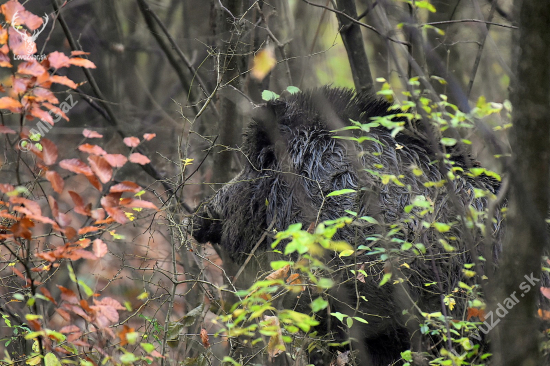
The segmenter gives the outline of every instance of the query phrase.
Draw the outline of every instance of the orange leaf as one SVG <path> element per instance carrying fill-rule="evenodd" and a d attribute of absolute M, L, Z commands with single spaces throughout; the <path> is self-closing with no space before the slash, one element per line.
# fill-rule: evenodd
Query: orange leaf
<path fill-rule="evenodd" d="M 55 75 L 51 75 L 50 78 L 50 79 L 52 82 L 64 85 L 72 89 L 76 89 L 77 88 L 77 84 L 66 76 Z"/>
<path fill-rule="evenodd" d="M 3 193 L 7 193 L 11 192 L 15 190 L 15 187 L 13 185 L 5 183 L 1 183 L 3 184 L 0 184 L 0 191 Z"/>
<path fill-rule="evenodd" d="M 75 51 L 71 51 L 71 56 L 88 55 L 91 53 L 83 51 L 77 50 L 73 50 Z"/>
<path fill-rule="evenodd" d="M 137 184 L 130 181 L 124 181 L 120 183 L 115 185 L 110 188 L 110 192 L 114 193 L 127 192 L 137 193 L 143 189 L 138 185 Z"/>
<path fill-rule="evenodd" d="M 129 147 L 136 147 L 138 146 L 140 142 L 138 138 L 136 137 L 127 137 L 123 139 L 124 144 L 128 146 Z"/>
<path fill-rule="evenodd" d="M 54 51 L 48 55 L 47 59 L 50 64 L 51 68 L 57 69 L 65 67 L 69 67 L 71 65 L 69 57 L 62 53 L 57 51 Z"/>
<path fill-rule="evenodd" d="M 275 271 L 266 277 L 266 280 L 272 280 L 281 279 L 285 279 L 287 276 L 290 269 L 290 265 L 287 265 Z"/>
<path fill-rule="evenodd" d="M 95 64 L 92 61 L 85 59 L 77 57 L 72 57 L 74 58 L 70 58 L 69 62 L 73 65 L 88 68 L 96 68 Z"/>
<path fill-rule="evenodd" d="M 10 97 L 4 97 L 0 98 L 0 109 L 7 109 L 14 113 L 20 113 L 21 111 L 22 106 L 20 102 Z"/>
<path fill-rule="evenodd" d="M 18 1 L 14 0 L 10 0 L 1 6 L 1 12 L 3 13 L 6 20 L 7 21 L 14 25 L 24 25 L 31 30 L 35 30 L 43 24 L 43 20 L 39 17 L 28 11 Z M 17 13 L 17 16 L 14 15 Z"/>
<path fill-rule="evenodd" d="M 550 320 L 550 311 L 539 309 L 538 309 L 537 313 L 540 318 L 544 320 Z"/>
<path fill-rule="evenodd" d="M 64 185 L 64 181 L 58 173 L 54 171 L 47 171 L 45 177 L 46 175 L 46 179 L 51 183 L 53 190 L 58 193 L 62 193 Z"/>
<path fill-rule="evenodd" d="M 92 145 L 87 143 L 79 146 L 78 149 L 83 152 L 85 152 L 89 154 L 98 155 L 105 155 L 107 154 L 105 150 L 104 150 L 100 147 L 96 145 Z"/>
<path fill-rule="evenodd" d="M 81 228 L 78 230 L 78 234 L 81 235 L 87 234 L 87 233 L 99 231 L 101 229 L 103 229 L 103 227 L 90 226 L 86 226 L 86 227 Z"/>
<path fill-rule="evenodd" d="M 136 163 L 141 165 L 145 165 L 149 163 L 150 163 L 150 159 L 143 155 L 139 153 L 132 153 L 129 158 L 129 161 L 133 163 Z"/>
<path fill-rule="evenodd" d="M 120 208 L 114 207 L 106 207 L 104 206 L 105 211 L 118 223 L 120 224 L 124 224 L 128 222 L 128 219 L 125 214 Z"/>
<path fill-rule="evenodd" d="M 58 304 L 52 296 L 50 292 L 47 288 L 41 287 L 40 290 L 45 297 L 49 300 L 56 305 Z"/>
<path fill-rule="evenodd" d="M 65 326 L 60 329 L 59 332 L 66 334 L 71 333 L 80 332 L 80 328 L 79 328 L 75 325 L 67 325 L 69 326 Z"/>
<path fill-rule="evenodd" d="M 483 309 L 473 308 L 467 308 L 467 320 L 468 320 L 472 317 L 478 317 L 481 321 L 485 321 L 485 314 Z"/>
<path fill-rule="evenodd" d="M 40 143 L 41 144 L 43 149 L 42 150 L 43 155 L 42 158 L 45 164 L 48 165 L 53 165 L 56 161 L 58 157 L 58 150 L 56 145 L 50 140 L 45 138 L 41 138 Z"/>
<path fill-rule="evenodd" d="M 66 310 L 59 308 L 57 308 L 56 311 L 64 320 L 69 321 L 70 321 L 70 315 Z"/>
<path fill-rule="evenodd" d="M 100 156 L 92 155 L 88 157 L 89 164 L 92 170 L 100 180 L 102 183 L 106 183 L 110 181 L 112 177 L 112 168 L 110 164 L 104 159 Z"/>
<path fill-rule="evenodd" d="M 58 104 L 60 102 L 59 101 L 51 91 L 47 89 L 38 87 L 36 87 L 32 90 L 32 94 L 36 97 L 36 101 L 41 102 L 42 102 L 46 101 L 54 104 Z"/>
<path fill-rule="evenodd" d="M 43 110 L 36 106 L 33 106 L 30 111 L 29 114 L 51 124 L 53 127 L 54 123 L 52 116 L 47 112 Z"/>
<path fill-rule="evenodd" d="M 18 73 L 25 75 L 29 75 L 38 77 L 45 73 L 46 73 L 46 69 L 39 63 L 36 60 L 32 59 L 32 60 L 24 62 L 18 65 Z"/>
<path fill-rule="evenodd" d="M 61 299 L 71 304 L 78 304 L 78 299 L 75 293 L 71 290 L 59 285 L 57 285 L 61 292 Z"/>
<path fill-rule="evenodd" d="M 9 200 L 12 205 L 17 204 L 24 205 L 28 210 L 30 214 L 38 215 L 38 216 L 42 215 L 41 208 L 40 210 L 40 205 L 34 201 L 22 197 L 16 196 L 12 196 Z M 25 210 L 21 210 L 20 212 L 26 213 Z"/>
<path fill-rule="evenodd" d="M 103 190 L 102 189 L 102 186 L 98 179 L 95 175 L 85 175 L 89 182 L 99 191 Z"/>
<path fill-rule="evenodd" d="M 202 328 L 200 332 L 200 336 L 201 340 L 202 343 L 205 348 L 209 348 L 210 346 L 208 334 L 206 330 L 207 329 Z"/>
<path fill-rule="evenodd" d="M 89 138 L 101 138 L 104 136 L 98 133 L 98 132 L 86 129 L 84 129 L 83 133 L 84 137 Z"/>
<path fill-rule="evenodd" d="M 144 140 L 149 141 L 155 137 L 156 137 L 156 134 L 154 133 L 150 134 L 152 133 L 147 133 L 143 135 Z"/>
<path fill-rule="evenodd" d="M 125 207 L 135 208 L 139 208 L 152 209 L 157 210 L 158 208 L 152 203 L 148 201 L 130 198 L 125 198 L 121 200 L 120 204 Z"/>
<path fill-rule="evenodd" d="M 27 35 L 24 40 L 22 35 L 17 32 L 13 27 L 8 28 L 9 39 L 8 44 L 14 55 L 22 56 L 31 55 L 37 52 L 36 43 Z M 27 33 L 25 30 L 23 33 Z"/>
<path fill-rule="evenodd" d="M 107 154 L 103 156 L 106 161 L 113 167 L 118 168 L 124 166 L 125 164 L 128 160 L 124 155 L 118 154 Z"/>
<path fill-rule="evenodd" d="M 107 254 L 108 252 L 108 248 L 106 244 L 100 239 L 95 239 L 93 243 L 93 252 L 96 257 L 101 258 Z"/>
<path fill-rule="evenodd" d="M 59 166 L 64 169 L 76 173 L 76 174 L 93 175 L 91 168 L 84 163 L 78 159 L 66 159 L 59 162 Z"/>
<path fill-rule="evenodd" d="M 56 118 L 60 116 L 66 120 L 69 121 L 69 119 L 66 115 L 59 107 L 55 106 L 50 103 L 46 102 L 44 102 L 43 101 L 42 106 L 46 107 L 51 111 L 56 114 Z"/>

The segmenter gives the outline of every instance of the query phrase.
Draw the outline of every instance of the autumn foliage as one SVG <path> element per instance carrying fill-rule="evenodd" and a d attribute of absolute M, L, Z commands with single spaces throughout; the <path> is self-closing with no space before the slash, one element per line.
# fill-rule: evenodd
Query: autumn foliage
<path fill-rule="evenodd" d="M 0 67 L 11 70 L 11 76 L 2 79 L 0 103 L 2 118 L 0 129 L 2 142 L 12 154 L 13 161 L 3 161 L 17 165 L 14 174 L 4 174 L 0 182 L 0 253 L 6 266 L 2 270 L 9 287 L 1 289 L 3 326 L 13 333 L 5 337 L 2 345 L 12 352 L 1 355 L 8 362 L 59 364 L 54 361 L 69 357 L 88 365 L 96 365 L 101 360 L 115 364 L 131 357 L 152 359 L 161 356 L 150 343 L 142 342 L 141 351 L 127 352 L 123 346 L 136 341 L 131 339 L 133 329 L 121 324 L 120 312 L 131 310 L 131 305 L 122 306 L 125 300 L 103 295 L 100 289 L 93 288 L 77 275 L 76 269 L 86 261 L 98 261 L 109 253 L 109 245 L 102 238 L 107 232 L 114 236 L 119 227 L 132 221 L 140 214 L 159 210 L 155 204 L 143 198 L 144 188 L 132 181 L 119 179 L 119 170 L 129 164 L 148 164 L 150 160 L 133 149 L 154 138 L 154 134 L 124 138 L 124 144 L 129 147 L 126 154 L 109 153 L 100 146 L 102 135 L 91 130 L 84 129 L 82 142 L 72 150 L 60 149 L 58 144 L 43 136 L 32 136 L 27 124 L 41 120 L 54 125 L 52 114 L 69 121 L 66 111 L 59 108 L 60 102 L 52 88 L 56 85 L 75 90 L 80 84 L 59 73 L 68 67 L 95 68 L 94 63 L 86 58 L 87 53 L 75 50 L 69 55 L 55 51 L 40 60 L 33 55 L 38 51 L 31 36 L 33 31 L 42 26 L 44 20 L 28 11 L 17 1 L 11 0 L 0 7 L 6 26 L 0 29 Z M 4 124 L 14 116 L 20 121 L 18 129 Z M 98 192 L 93 196 L 81 194 L 87 189 L 86 183 Z M 58 282 L 61 272 L 68 281 Z M 15 342 L 24 342 L 20 348 L 14 347 Z"/>

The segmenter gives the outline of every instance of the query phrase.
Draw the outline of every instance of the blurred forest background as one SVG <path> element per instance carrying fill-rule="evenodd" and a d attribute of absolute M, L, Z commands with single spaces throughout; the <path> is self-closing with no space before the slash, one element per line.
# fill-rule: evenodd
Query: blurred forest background
<path fill-rule="evenodd" d="M 466 113 L 482 98 L 503 104 L 510 96 L 513 33 L 518 31 L 512 0 L 382 0 L 259 0 L 30 0 L 23 3 L 26 9 L 39 16 L 48 14 L 49 22 L 36 40 L 38 54 L 79 49 L 91 53 L 86 57 L 96 65 L 95 69 L 70 68 L 63 74 L 80 85 L 74 90 L 59 84 L 53 89 L 60 102 L 72 97 L 72 108 L 66 113 L 70 121 L 61 120 L 43 134 L 59 146 L 59 156 L 76 157 L 84 128 L 103 134 L 102 147 L 112 153 L 128 154 L 122 138 L 153 133 L 157 136 L 139 147 L 139 151 L 151 160 L 150 164 L 126 166 L 117 172 L 116 182 L 130 179 L 146 189 L 145 197 L 164 209 L 155 213 L 137 213 L 130 224 L 104 230 L 102 237 L 110 253 L 95 261 L 74 261 L 71 271 L 94 292 L 117 299 L 125 307 L 115 325 L 128 334 L 139 333 L 140 341 L 149 342 L 165 357 L 153 361 L 164 365 L 216 363 L 227 351 L 223 337 L 213 337 L 219 326 L 212 322 L 219 294 L 206 284 L 224 284 L 222 262 L 212 248 L 195 246 L 181 225 L 203 198 L 212 194 L 240 170 L 243 157 L 239 150 L 244 129 L 254 106 L 263 103 L 262 92 L 267 89 L 281 95 L 289 85 L 304 90 L 328 84 L 375 93 L 391 84 L 397 98 L 407 89 L 406 81 L 414 77 L 429 81 L 421 86 L 445 95 Z M 23 360 L 35 350 L 32 340 L 24 340 L 15 328 L 24 326 L 23 304 L 13 299 L 21 287 L 20 280 L 10 269 L 14 262 L 13 254 L 1 247 L 0 314 L 12 324 L 2 323 L 0 350 L 3 346 L 13 360 Z M 15 183 L 17 152 L 2 138 L 0 162 L 1 183 Z M 65 184 L 91 203 L 102 197 L 81 175 L 68 179 Z M 473 154 L 489 168 L 501 169 L 486 146 L 473 134 Z M 43 274 L 43 279 L 76 291 L 70 270 L 55 270 Z M 504 139 L 510 120 L 497 114 L 485 120 L 500 140 Z M 252 68 L 262 50 L 267 63 L 276 62 L 266 77 L 254 77 Z M 61 327 L 66 321 L 46 304 L 39 313 L 48 315 L 49 328 Z M 66 191 L 57 198 L 61 210 L 67 211 L 72 200 Z M 37 180 L 26 170 L 19 184 L 33 188 Z M 4 116 L 5 125 L 19 131 L 19 116 Z M 206 332 L 210 338 L 212 354 L 204 358 Z M 37 235 L 37 248 L 51 243 Z M 46 195 L 37 194 L 36 202 L 47 205 Z M 83 226 L 85 219 L 74 218 L 73 227 Z M 2 68 L 0 78 L 7 78 L 11 70 Z M 36 127 L 38 119 L 24 122 L 30 128 Z M 51 287 L 52 297 L 59 298 L 59 289 Z"/>

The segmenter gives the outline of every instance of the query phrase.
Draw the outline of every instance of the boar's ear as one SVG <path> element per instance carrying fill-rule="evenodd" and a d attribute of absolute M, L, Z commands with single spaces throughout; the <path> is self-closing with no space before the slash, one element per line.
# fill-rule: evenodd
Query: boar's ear
<path fill-rule="evenodd" d="M 255 169 L 263 169 L 274 168 L 277 164 L 277 153 L 278 147 L 284 146 L 280 128 L 278 121 L 286 109 L 286 102 L 282 101 L 271 102 L 265 106 L 255 109 L 253 115 L 253 121 L 249 126 L 245 134 L 245 142 L 243 148 L 244 153 L 246 154 Z"/>

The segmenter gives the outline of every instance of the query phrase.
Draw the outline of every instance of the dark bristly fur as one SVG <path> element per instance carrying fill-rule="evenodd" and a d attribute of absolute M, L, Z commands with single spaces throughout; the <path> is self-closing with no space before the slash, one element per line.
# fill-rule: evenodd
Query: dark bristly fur
<path fill-rule="evenodd" d="M 356 95 L 352 90 L 325 88 L 302 92 L 271 102 L 258 110 L 246 133 L 243 151 L 248 161 L 241 173 L 200 206 L 194 219 L 193 235 L 200 243 L 211 242 L 220 245 L 238 265 L 242 264 L 271 223 L 276 231 L 284 230 L 292 223 L 302 223 L 306 229 L 310 224 L 346 215 L 345 210 L 357 212 L 359 216 L 373 216 L 380 225 L 372 225 L 360 220 L 340 230 L 336 237 L 355 245 L 373 245 L 365 239 L 374 234 L 384 234 L 393 223 L 401 229 L 393 236 L 412 243 L 423 243 L 427 249 L 425 254 L 415 255 L 412 251 L 396 252 L 385 263 L 360 251 L 356 258 L 344 260 L 335 255 L 330 259 L 337 285 L 328 294 L 331 310 L 364 318 L 369 324 L 355 322 L 349 333 L 354 340 L 352 346 L 357 352 L 357 365 L 383 366 L 400 359 L 400 352 L 412 347 L 421 350 L 426 340 L 418 340 L 418 325 L 402 313 L 415 314 L 418 308 L 431 312 L 442 311 L 440 293 L 449 294 L 460 282 L 473 283 L 462 274 L 463 263 L 473 263 L 469 249 L 477 247 L 479 254 L 486 255 L 479 230 L 465 229 L 459 216 L 465 217 L 471 207 L 482 211 L 487 205 L 487 198 L 475 198 L 474 188 L 482 188 L 496 194 L 499 183 L 486 177 L 470 178 L 456 170 L 457 177 L 450 182 L 453 192 L 449 192 L 446 187 L 424 186 L 425 182 L 440 182 L 445 178 L 434 161 L 438 155 L 423 138 L 423 129 L 416 125 L 417 131 L 409 130 L 392 137 L 390 131 L 382 127 L 373 127 L 367 135 L 374 139 L 357 144 L 334 138 L 335 134 L 329 131 L 349 125 L 349 119 L 367 124 L 372 117 L 389 115 L 391 104 L 370 95 Z M 417 208 L 407 215 L 404 209 L 417 196 L 424 195 L 433 205 L 435 211 L 420 218 Z M 501 212 L 497 209 L 491 238 L 496 245 L 488 251 L 498 257 L 502 221 Z M 422 222 L 454 222 L 451 230 L 445 233 L 423 226 Z M 403 184 L 382 184 L 372 171 L 394 175 Z M 343 334 L 335 320 L 321 319 L 330 329 L 320 329 L 319 333 Z M 349 270 L 359 267 L 362 262 L 367 275 L 365 282 L 357 281 Z M 467 300 L 458 292 L 456 296 L 458 304 L 453 313 L 459 319 Z M 394 281 L 402 283 L 378 286 L 385 271 L 392 271 Z M 357 194 L 326 197 L 329 192 L 347 188 L 357 190 Z M 261 254 L 271 250 L 272 233 L 268 234 L 258 249 Z M 399 248 L 402 244 L 387 240 L 376 243 L 374 247 Z M 453 157 L 457 167 L 467 170 L 468 159 L 458 155 Z M 443 249 L 439 239 L 446 239 L 456 250 L 451 252 Z M 313 363 L 329 365 L 330 358 L 312 357 Z M 419 168 L 423 174 L 413 175 L 413 168 Z M 458 207 L 452 205 L 451 194 Z M 349 266 L 355 259 L 357 267 Z"/>

